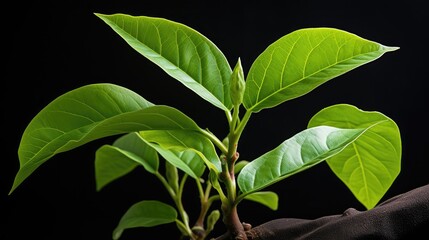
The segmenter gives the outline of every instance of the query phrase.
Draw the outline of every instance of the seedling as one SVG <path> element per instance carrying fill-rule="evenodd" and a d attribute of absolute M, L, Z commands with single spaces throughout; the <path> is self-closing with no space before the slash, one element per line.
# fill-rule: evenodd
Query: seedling
<path fill-rule="evenodd" d="M 226 232 L 222 239 L 245 239 L 246 228 L 239 217 L 237 207 L 243 200 L 251 200 L 275 210 L 278 205 L 278 194 L 263 189 L 322 162 L 326 162 L 335 175 L 348 187 L 353 195 L 368 209 L 373 208 L 388 190 L 400 171 L 401 151 L 401 141 L 399 129 L 394 121 L 380 112 L 363 110 L 348 104 L 339 104 L 323 108 L 308 121 L 308 128 L 287 139 L 272 150 L 253 160 L 240 160 L 239 145 L 240 139 L 252 115 L 305 95 L 322 84 L 349 71 L 379 58 L 384 54 L 399 49 L 380 44 L 339 29 L 331 28 L 308 28 L 296 30 L 282 37 L 267 47 L 254 61 L 246 75 L 243 70 L 240 58 L 232 68 L 223 53 L 205 36 L 183 24 L 160 18 L 119 14 L 106 15 L 95 13 L 136 51 L 165 71 L 168 75 L 224 113 L 228 129 L 226 136 L 220 136 L 201 126 L 178 109 L 165 105 L 152 103 L 133 91 L 118 85 L 107 83 L 89 84 L 70 91 L 53 100 L 35 116 L 24 131 L 18 150 L 20 167 L 12 187 L 10 194 L 39 167 L 57 154 L 71 150 L 97 139 L 117 135 L 117 140 L 111 145 L 103 145 L 96 151 L 95 164 L 96 187 L 100 192 L 106 185 L 141 166 L 161 182 L 172 199 L 152 200 L 143 200 L 134 204 L 126 211 L 113 231 L 112 239 L 119 239 L 126 229 L 138 227 L 149 227 L 165 224 L 177 224 L 179 237 L 195 240 L 208 239 L 218 219 L 222 219 Z M 200 213 L 197 219 L 190 219 L 182 199 L 185 184 L 193 181 L 200 198 Z M 214 201 L 220 201 L 220 210 L 213 207 Z"/>

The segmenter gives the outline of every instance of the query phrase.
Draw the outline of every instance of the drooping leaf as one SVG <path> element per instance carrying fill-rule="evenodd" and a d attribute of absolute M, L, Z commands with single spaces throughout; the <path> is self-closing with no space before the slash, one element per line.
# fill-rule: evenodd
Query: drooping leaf
<path fill-rule="evenodd" d="M 179 151 L 172 149 L 166 149 L 158 145 L 153 143 L 147 142 L 150 146 L 154 148 L 163 158 L 179 169 L 180 169 L 193 178 L 198 179 L 204 173 L 205 167 L 204 162 L 200 161 L 201 159 L 197 157 L 197 155 L 194 151 L 190 150 Z"/>
<path fill-rule="evenodd" d="M 102 189 L 107 184 L 127 174 L 140 165 L 144 167 L 148 172 L 153 173 L 158 172 L 159 161 L 157 152 L 143 141 L 138 133 L 132 132 L 119 138 L 111 145 L 105 145 L 101 147 L 96 151 L 95 166 L 95 170 L 96 186 L 98 191 Z"/>
<path fill-rule="evenodd" d="M 284 36 L 269 46 L 255 61 L 252 65 L 249 71 L 246 82 L 246 88 L 243 105 L 252 112 L 257 112 L 263 109 L 273 107 L 284 102 L 301 96 L 311 91 L 329 80 L 376 59 L 383 55 L 384 53 L 398 49 L 397 47 L 387 47 L 375 42 L 364 39 L 358 36 L 339 29 L 329 28 L 305 28 L 293 32 Z"/>
<path fill-rule="evenodd" d="M 158 130 L 151 130 L 147 131 L 141 131 L 139 135 L 148 142 L 168 161 L 175 166 L 184 171 L 189 175 L 195 178 L 200 177 L 203 173 L 206 165 L 217 172 L 221 172 L 221 164 L 214 147 L 211 141 L 201 134 L 195 131 L 177 130 L 170 131 Z M 183 163 L 185 163 L 187 167 L 183 167 Z"/>
<path fill-rule="evenodd" d="M 222 110 L 228 110 L 232 108 L 232 105 L 229 92 L 230 88 L 229 84 L 230 76 L 232 71 L 227 60 L 221 51 L 208 39 L 198 32 L 180 23 L 175 22 L 166 19 L 143 16 L 133 16 L 122 14 L 116 14 L 108 15 L 95 13 L 101 19 L 107 24 L 135 50 L 164 70 L 169 75 L 179 81 L 204 99 Z"/>
<path fill-rule="evenodd" d="M 381 199 L 390 187 L 400 172 L 402 150 L 400 132 L 398 127 L 395 122 L 383 114 L 375 111 L 364 111 L 359 109 L 354 106 L 346 104 L 338 104 L 321 110 L 309 122 L 308 127 L 312 127 L 322 125 L 327 125 L 342 128 L 365 128 L 372 125 L 374 126 L 364 133 L 355 141 L 344 149 L 341 153 L 334 156 L 327 161 L 328 164 L 332 170 L 346 185 L 360 202 L 368 209 L 373 208 Z"/>
<path fill-rule="evenodd" d="M 68 151 L 94 140 L 109 136 L 143 130 L 156 129 L 172 130 L 177 129 L 199 129 L 195 122 L 179 111 L 171 107 L 165 106 L 155 106 L 137 94 L 123 87 L 111 84 L 92 84 L 75 89 L 60 96 L 43 108 L 31 121 L 23 133 L 18 151 L 20 166 L 10 193 L 42 164 L 55 155 L 62 152 Z"/>
<path fill-rule="evenodd" d="M 348 145 L 357 139 L 366 129 L 342 129 L 326 126 L 320 126 L 307 129 L 295 135 L 291 138 L 285 141 L 279 146 L 247 164 L 241 171 L 238 176 L 237 182 L 241 191 L 246 194 L 258 191 L 281 180 L 299 172 L 309 168 L 339 153 Z"/>
<path fill-rule="evenodd" d="M 116 240 L 120 238 L 124 230 L 132 228 L 141 227 L 152 227 L 164 224 L 175 222 L 177 215 L 175 208 L 167 204 L 163 203 L 159 201 L 151 200 L 147 200 L 136 203 L 129 208 L 120 220 L 118 225 L 113 232 L 113 239 Z"/>
<path fill-rule="evenodd" d="M 244 199 L 253 201 L 261 204 L 273 210 L 277 210 L 278 208 L 278 196 L 275 192 L 267 191 L 262 191 L 260 192 L 254 192 L 249 194 L 244 197 Z"/>
<path fill-rule="evenodd" d="M 113 144 L 113 147 L 116 147 L 122 150 L 135 155 L 133 159 L 144 167 L 147 172 L 153 173 L 157 172 L 159 167 L 159 161 L 157 152 L 154 149 L 147 145 L 138 132 L 133 132 L 125 135 L 116 140 Z"/>

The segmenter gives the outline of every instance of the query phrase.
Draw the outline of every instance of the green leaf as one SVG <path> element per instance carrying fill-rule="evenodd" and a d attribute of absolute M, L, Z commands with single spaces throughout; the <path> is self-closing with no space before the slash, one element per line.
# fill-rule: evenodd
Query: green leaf
<path fill-rule="evenodd" d="M 249 162 L 245 160 L 241 160 L 237 162 L 236 161 L 234 168 L 234 174 L 238 174 L 242 169 L 243 167 L 249 163 Z"/>
<path fill-rule="evenodd" d="M 210 169 L 209 173 L 208 178 L 211 183 L 213 187 L 219 194 L 220 199 L 222 202 L 227 201 L 227 199 L 224 193 L 223 194 L 223 189 L 221 185 L 220 186 L 219 177 L 220 174 L 215 171 L 211 169 Z"/>
<path fill-rule="evenodd" d="M 298 30 L 284 36 L 269 46 L 255 61 L 252 65 L 249 71 L 246 82 L 246 89 L 243 103 L 246 109 L 253 112 L 257 112 L 266 108 L 270 108 L 289 100 L 296 98 L 305 94 L 331 79 L 378 58 L 387 52 L 396 50 L 398 47 L 387 47 L 375 42 L 367 40 L 345 31 L 331 28 L 307 28 Z"/>
<path fill-rule="evenodd" d="M 168 161 L 165 161 L 165 176 L 169 185 L 175 193 L 179 192 L 179 175 L 177 167 L 173 165 Z"/>
<path fill-rule="evenodd" d="M 261 204 L 264 205 L 273 210 L 277 210 L 278 208 L 278 196 L 275 192 L 267 191 L 260 191 L 262 192 L 257 192 L 251 193 L 245 196 L 244 199 L 253 201 Z"/>
<path fill-rule="evenodd" d="M 196 31 L 180 23 L 175 22 L 166 19 L 142 16 L 133 16 L 122 14 L 116 14 L 108 15 L 95 13 L 101 19 L 107 24 L 135 50 L 164 70 L 169 75 L 179 81 L 204 99 L 222 110 L 228 110 L 232 108 L 232 105 L 229 92 L 230 90 L 229 82 L 232 71 L 227 60 L 221 51 L 208 39 Z"/>
<path fill-rule="evenodd" d="M 113 147 L 116 147 L 130 154 L 129 156 L 135 161 L 142 165 L 147 172 L 153 173 L 157 172 L 159 167 L 159 161 L 157 152 L 152 148 L 148 145 L 147 145 L 138 132 L 133 132 L 122 136 L 113 143 Z"/>
<path fill-rule="evenodd" d="M 327 161 L 328 164 L 332 170 L 346 185 L 360 202 L 368 209 L 373 208 L 381 199 L 390 187 L 400 172 L 402 151 L 400 131 L 395 122 L 383 114 L 378 112 L 364 111 L 359 109 L 354 106 L 345 104 L 339 104 L 324 109 L 317 113 L 309 122 L 308 127 L 312 127 L 322 125 L 327 125 L 342 128 L 365 128 L 372 125 L 374 126 L 364 133 L 355 141 L 344 149 L 341 153 L 334 156 Z"/>
<path fill-rule="evenodd" d="M 220 211 L 216 209 L 209 214 L 207 218 L 206 231 L 207 234 L 211 232 L 214 228 L 215 225 L 218 221 L 221 215 Z"/>
<path fill-rule="evenodd" d="M 241 191 L 246 194 L 258 191 L 296 173 L 300 172 L 313 166 L 342 151 L 348 145 L 359 137 L 366 129 L 342 129 L 326 126 L 319 126 L 302 131 L 284 142 L 276 148 L 268 152 L 247 164 L 241 171 L 238 176 L 237 182 Z"/>
<path fill-rule="evenodd" d="M 119 138 L 111 145 L 105 145 L 101 147 L 96 151 L 95 168 L 95 172 L 97 191 L 101 190 L 104 186 L 120 177 L 121 177 L 132 171 L 137 166 L 142 165 L 148 172 L 153 173 L 158 172 L 159 162 L 158 155 L 156 151 L 142 140 L 139 134 L 134 131 Z"/>
<path fill-rule="evenodd" d="M 148 142 L 168 161 L 175 166 L 184 171 L 189 175 L 195 178 L 200 177 L 204 172 L 205 164 L 211 169 L 215 170 L 217 172 L 221 172 L 221 164 L 214 147 L 211 141 L 200 133 L 194 131 L 178 130 L 169 131 L 157 130 L 152 130 L 148 131 L 141 131 L 139 135 Z"/>
<path fill-rule="evenodd" d="M 179 111 L 173 108 L 165 106 L 155 106 L 137 94 L 123 87 L 111 84 L 92 84 L 75 89 L 60 96 L 45 107 L 33 118 L 23 133 L 18 151 L 20 163 L 20 168 L 16 176 L 10 193 L 41 165 L 56 154 L 73 149 L 94 140 L 109 136 L 149 129 L 163 129 L 167 130 L 180 129 L 199 129 L 195 122 Z"/>
<path fill-rule="evenodd" d="M 120 238 L 124 230 L 127 229 L 139 227 L 151 227 L 174 222 L 177 217 L 177 213 L 175 209 L 171 206 L 167 204 L 158 201 L 152 200 L 146 200 L 133 204 L 127 211 L 123 216 L 120 221 L 118 225 L 113 232 L 113 239 L 116 240 Z"/>
<path fill-rule="evenodd" d="M 179 151 L 171 149 L 165 149 L 158 145 L 153 143 L 147 142 L 150 146 L 154 148 L 163 158 L 179 169 L 180 169 L 190 176 L 197 179 L 203 175 L 205 168 L 204 162 L 200 161 L 196 153 L 190 150 L 186 151 Z"/>

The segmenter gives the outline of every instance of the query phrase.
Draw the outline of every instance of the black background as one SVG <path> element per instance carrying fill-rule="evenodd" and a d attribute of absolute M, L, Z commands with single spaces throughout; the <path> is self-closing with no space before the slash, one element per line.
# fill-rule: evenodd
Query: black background
<path fill-rule="evenodd" d="M 111 239 L 111 232 L 130 205 L 144 199 L 160 199 L 171 204 L 169 197 L 156 179 L 141 169 L 137 169 L 99 192 L 95 191 L 94 172 L 94 152 L 103 143 L 111 143 L 115 138 L 105 138 L 56 156 L 36 170 L 12 195 L 7 196 L 19 166 L 17 151 L 21 135 L 29 121 L 47 104 L 61 94 L 87 84 L 101 82 L 116 83 L 135 91 L 153 103 L 170 105 L 183 111 L 200 125 L 222 136 L 227 132 L 223 112 L 204 101 L 136 52 L 93 13 L 121 13 L 161 17 L 183 23 L 197 30 L 215 43 L 233 65 L 240 56 L 245 73 L 256 57 L 270 44 L 287 33 L 305 27 L 333 27 L 342 29 L 389 46 L 399 46 L 400 50 L 386 54 L 379 59 L 328 82 L 305 96 L 253 115 L 238 147 L 242 158 L 253 159 L 275 147 L 286 139 L 306 128 L 307 121 L 322 108 L 339 103 L 350 103 L 362 109 L 380 111 L 393 119 L 400 127 L 403 146 L 402 171 L 382 200 L 428 183 L 428 136 L 426 112 L 428 108 L 427 81 L 427 14 L 422 1 L 406 1 L 399 4 L 387 1 L 249 1 L 238 4 L 231 1 L 115 1 L 110 0 L 94 1 L 75 0 L 14 3 L 3 10 L 2 35 L 4 51 L 2 91 L 3 153 L 0 171 L 1 196 L 0 217 L 6 222 L 0 225 L 0 239 L 10 240 L 28 237 L 40 239 Z M 244 202 L 238 207 L 241 220 L 256 225 L 275 218 L 288 217 L 314 219 L 325 215 L 338 214 L 350 207 L 365 210 L 351 193 L 323 163 L 269 187 L 280 195 L 280 204 L 277 212 L 250 202 Z M 152 228 L 141 228 L 126 230 L 122 239 L 178 239 L 179 233 L 173 223 Z M 194 187 L 191 182 L 185 192 L 185 206 L 194 220 L 199 209 Z M 224 231 L 223 225 L 218 223 L 214 236 Z"/>

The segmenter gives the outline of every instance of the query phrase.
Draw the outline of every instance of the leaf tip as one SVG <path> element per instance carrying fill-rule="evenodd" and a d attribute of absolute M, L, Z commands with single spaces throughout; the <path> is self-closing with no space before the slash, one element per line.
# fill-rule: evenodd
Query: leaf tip
<path fill-rule="evenodd" d="M 108 15 L 104 14 L 95 12 L 93 14 L 99 18 L 102 19 L 103 19 Z"/>
<path fill-rule="evenodd" d="M 20 177 L 19 179 L 19 175 L 20 171 L 18 171 L 18 172 L 13 183 L 11 188 L 8 193 L 9 197 L 12 194 L 23 181 Z"/>
<path fill-rule="evenodd" d="M 385 51 L 386 52 L 390 52 L 395 51 L 399 49 L 400 49 L 400 47 L 394 46 L 386 46 L 382 45 L 382 47 Z"/>
<path fill-rule="evenodd" d="M 123 229 L 116 228 L 113 232 L 112 234 L 112 238 L 113 240 L 117 240 L 120 239 L 121 235 L 122 235 Z"/>

